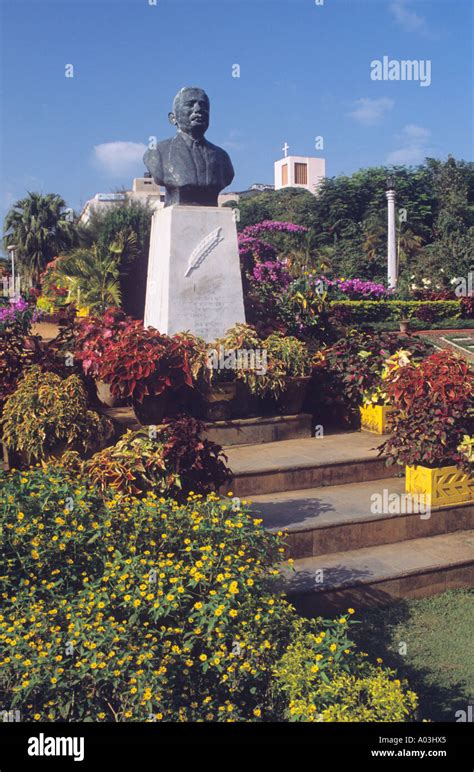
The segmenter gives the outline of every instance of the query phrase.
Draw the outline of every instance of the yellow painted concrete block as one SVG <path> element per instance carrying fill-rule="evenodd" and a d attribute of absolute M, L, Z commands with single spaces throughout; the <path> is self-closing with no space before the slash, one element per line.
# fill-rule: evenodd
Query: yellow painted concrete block
<path fill-rule="evenodd" d="M 424 494 L 430 497 L 431 506 L 441 506 L 474 501 L 474 475 L 463 472 L 453 465 L 434 469 L 417 465 L 417 466 L 406 466 L 406 492 Z"/>
<path fill-rule="evenodd" d="M 361 424 L 363 429 L 380 434 L 384 434 L 388 432 L 387 422 L 388 416 L 393 410 L 392 406 L 382 405 L 369 405 L 365 406 L 360 406 Z"/>

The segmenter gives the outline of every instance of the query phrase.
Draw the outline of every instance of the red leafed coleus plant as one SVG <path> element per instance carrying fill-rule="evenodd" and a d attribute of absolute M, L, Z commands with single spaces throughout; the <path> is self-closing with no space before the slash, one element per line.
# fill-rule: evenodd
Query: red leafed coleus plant
<path fill-rule="evenodd" d="M 184 386 L 193 387 L 194 339 L 192 335 L 180 334 L 171 337 L 163 335 L 153 328 L 144 329 L 142 321 L 129 321 L 116 340 L 111 341 L 106 349 L 106 353 L 100 367 L 100 378 L 110 385 L 113 396 L 123 398 L 132 397 L 141 403 L 144 397 L 162 395 L 168 390 L 176 391 Z"/>
<path fill-rule="evenodd" d="M 396 463 L 403 465 L 419 465 L 432 468 L 453 465 L 469 470 L 467 458 L 459 449 L 464 437 L 473 435 L 474 429 L 473 376 L 466 360 L 454 353 L 444 350 L 430 355 L 418 364 L 412 363 L 392 371 L 385 382 L 390 404 L 395 408 L 391 416 L 393 436 L 380 447 L 380 451 L 386 455 L 389 464 Z"/>
<path fill-rule="evenodd" d="M 92 317 L 88 319 L 81 320 L 75 331 L 75 355 L 81 362 L 85 375 L 91 375 L 102 380 L 102 369 L 109 346 L 118 340 L 120 336 L 134 320 L 128 316 L 119 308 L 111 307 L 100 317 Z"/>

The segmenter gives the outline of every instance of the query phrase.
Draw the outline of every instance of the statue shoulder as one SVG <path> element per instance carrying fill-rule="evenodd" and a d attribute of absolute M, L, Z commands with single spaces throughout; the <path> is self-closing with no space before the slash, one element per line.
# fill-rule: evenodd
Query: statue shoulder
<path fill-rule="evenodd" d="M 143 157 L 144 164 L 154 177 L 162 170 L 163 159 L 166 155 L 171 140 L 165 140 L 158 143 L 155 148 L 151 148 L 147 149 Z"/>
<path fill-rule="evenodd" d="M 223 159 L 228 159 L 230 162 L 230 158 L 227 152 L 222 148 L 206 140 L 209 149 L 217 155 L 218 155 Z"/>

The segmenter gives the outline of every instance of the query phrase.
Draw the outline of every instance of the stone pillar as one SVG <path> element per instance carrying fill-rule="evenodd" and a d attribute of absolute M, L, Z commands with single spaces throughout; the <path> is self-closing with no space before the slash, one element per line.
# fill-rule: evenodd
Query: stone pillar
<path fill-rule="evenodd" d="M 388 261 L 388 284 L 389 288 L 393 289 L 397 287 L 398 272 L 396 240 L 395 209 L 395 200 L 396 194 L 394 189 L 391 188 L 386 191 L 386 195 L 388 204 L 388 210 L 387 214 L 388 218 L 387 255 Z"/>
<path fill-rule="evenodd" d="M 162 333 L 170 335 L 182 331 L 188 331 L 210 342 L 221 336 L 236 323 L 245 321 L 242 284 L 237 239 L 237 231 L 232 210 L 226 207 L 172 205 L 156 211 L 153 216 L 150 244 L 144 324 L 156 328 Z"/>

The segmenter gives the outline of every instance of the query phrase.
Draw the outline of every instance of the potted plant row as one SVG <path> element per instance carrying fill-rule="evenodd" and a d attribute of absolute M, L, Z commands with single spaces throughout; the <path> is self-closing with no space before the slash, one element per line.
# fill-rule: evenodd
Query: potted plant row
<path fill-rule="evenodd" d="M 205 420 L 223 420 L 267 413 L 294 414 L 301 410 L 311 372 L 311 364 L 305 344 L 295 338 L 275 333 L 262 340 L 251 325 L 237 324 L 221 338 L 210 344 L 188 332 L 166 336 L 151 328 L 145 329 L 142 323 L 127 316 L 119 309 L 110 308 L 101 318 L 92 318 L 79 323 L 75 335 L 76 356 L 81 360 L 84 373 L 95 381 L 99 400 L 111 407 L 118 400 L 130 400 L 140 423 L 157 424 L 166 415 L 173 415 L 184 409 Z"/>
<path fill-rule="evenodd" d="M 451 352 L 441 350 L 419 362 L 411 362 L 405 366 L 393 370 L 386 380 L 388 397 L 394 409 L 391 418 L 393 434 L 379 449 L 387 456 L 388 463 L 397 463 L 406 467 L 406 492 L 428 496 L 432 507 L 456 504 L 474 500 L 473 448 L 474 436 L 473 376 L 465 359 Z"/>

